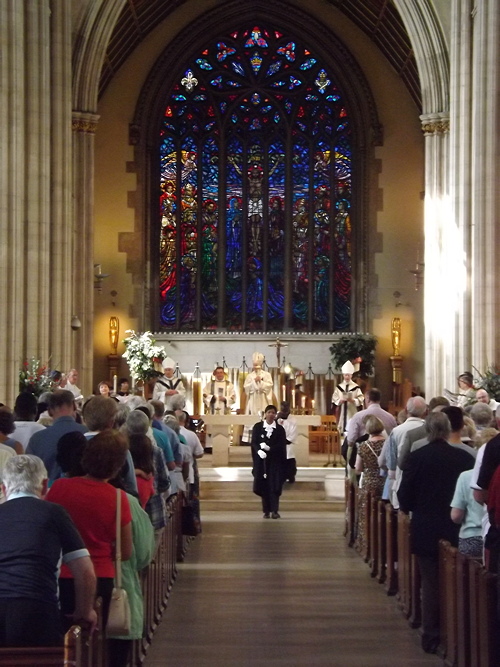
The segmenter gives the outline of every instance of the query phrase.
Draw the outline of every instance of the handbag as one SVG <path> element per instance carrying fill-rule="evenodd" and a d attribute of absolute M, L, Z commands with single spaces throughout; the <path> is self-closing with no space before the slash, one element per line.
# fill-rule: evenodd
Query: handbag
<path fill-rule="evenodd" d="M 126 590 L 122 588 L 121 567 L 121 491 L 117 488 L 116 534 L 115 561 L 115 585 L 112 591 L 106 628 L 107 635 L 114 636 L 126 636 L 130 634 L 131 624 L 130 606 Z"/>

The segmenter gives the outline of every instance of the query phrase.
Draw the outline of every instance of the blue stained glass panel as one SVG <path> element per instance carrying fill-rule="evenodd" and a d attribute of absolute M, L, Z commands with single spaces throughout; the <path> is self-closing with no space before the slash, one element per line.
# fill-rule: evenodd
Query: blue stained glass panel
<path fill-rule="evenodd" d="M 350 322 L 351 276 L 351 224 L 350 211 L 352 168 L 351 129 L 340 91 L 329 77 L 327 67 L 298 40 L 263 26 L 249 26 L 208 44 L 193 61 L 180 63 L 178 79 L 167 98 L 160 136 L 160 290 L 161 324 L 167 328 L 214 328 L 222 323 L 232 329 L 279 330 L 291 316 L 294 329 L 305 330 L 349 329 Z M 284 279 L 290 277 L 291 301 L 285 304 Z M 225 284 L 219 285 L 218 262 L 225 262 Z M 220 241 L 224 243 L 225 257 L 218 258 Z M 217 311 L 223 302 L 224 315 Z M 291 239 L 285 248 L 285 234 Z"/>

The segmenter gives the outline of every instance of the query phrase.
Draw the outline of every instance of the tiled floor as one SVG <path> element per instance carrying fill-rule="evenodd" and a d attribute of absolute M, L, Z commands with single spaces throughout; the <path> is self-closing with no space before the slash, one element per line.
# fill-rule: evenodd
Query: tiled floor
<path fill-rule="evenodd" d="M 149 652 L 145 667 L 270 667 L 311 666 L 328 667 L 438 667 L 443 663 L 436 657 L 427 655 L 420 650 L 418 632 L 410 628 L 397 609 L 395 599 L 387 597 L 382 587 L 370 578 L 368 568 L 354 551 L 346 546 L 342 533 L 342 514 L 319 515 L 295 512 L 276 520 L 263 520 L 261 514 L 212 512 L 203 516 L 203 535 L 191 543 L 185 563 L 181 565 L 164 617 Z"/>

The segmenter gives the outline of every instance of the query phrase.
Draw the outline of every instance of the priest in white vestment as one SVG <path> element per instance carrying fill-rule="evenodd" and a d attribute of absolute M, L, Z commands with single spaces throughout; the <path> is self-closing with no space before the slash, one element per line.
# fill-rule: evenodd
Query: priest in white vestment
<path fill-rule="evenodd" d="M 156 383 L 153 390 L 153 400 L 158 400 L 163 402 L 165 406 L 165 410 L 174 410 L 179 407 L 176 403 L 175 406 L 172 402 L 173 397 L 178 395 L 185 397 L 186 391 L 181 378 L 174 376 L 175 368 L 175 362 L 172 358 L 168 357 L 163 360 L 162 364 L 164 371 L 164 376 L 159 378 Z"/>
<path fill-rule="evenodd" d="M 252 357 L 253 369 L 247 376 L 244 383 L 244 390 L 247 396 L 246 410 L 244 414 L 262 416 L 267 406 L 272 403 L 273 393 L 273 381 L 270 373 L 261 368 L 265 357 L 261 353 L 255 352 Z M 249 444 L 251 439 L 251 428 L 245 427 L 242 438 L 242 441 Z"/>
<path fill-rule="evenodd" d="M 356 371 L 351 361 L 346 361 L 342 367 L 343 381 L 337 385 L 332 397 L 332 402 L 337 408 L 337 426 L 340 433 L 345 435 L 349 420 L 356 414 L 359 408 L 363 406 L 364 396 L 361 389 L 356 383 L 352 381 L 352 374 Z"/>
<path fill-rule="evenodd" d="M 230 413 L 231 409 L 235 402 L 236 398 L 234 385 L 225 378 L 225 372 L 223 367 L 219 366 L 214 370 L 212 379 L 203 389 L 203 398 L 208 414 L 226 414 Z"/>

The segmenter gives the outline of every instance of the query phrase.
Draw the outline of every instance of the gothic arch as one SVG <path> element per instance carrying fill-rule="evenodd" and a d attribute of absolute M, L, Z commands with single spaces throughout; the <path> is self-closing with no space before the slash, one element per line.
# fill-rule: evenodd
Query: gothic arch
<path fill-rule="evenodd" d="M 449 55 L 441 28 L 434 9 L 430 0 L 415 0 L 411 2 L 404 0 L 393 0 L 405 25 L 414 50 L 421 83 L 422 99 L 422 112 L 423 116 L 445 112 L 449 112 L 450 78 Z"/>
<path fill-rule="evenodd" d="M 157 181 L 151 168 L 164 112 L 164 102 L 179 72 L 171 63 L 185 63 L 199 51 L 210 37 L 220 36 L 222 24 L 226 32 L 246 20 L 253 22 L 260 20 L 272 23 L 278 29 L 292 35 L 299 33 L 305 42 L 313 45 L 318 56 L 328 66 L 332 76 L 341 90 L 352 121 L 355 157 L 353 167 L 358 175 L 356 188 L 353 192 L 353 208 L 357 210 L 356 221 L 353 226 L 353 264 L 356 268 L 353 278 L 352 312 L 356 314 L 350 327 L 355 330 L 365 330 L 367 326 L 367 304 L 366 295 L 367 283 L 368 167 L 374 145 L 380 145 L 382 135 L 372 94 L 363 73 L 350 52 L 338 37 L 332 34 L 320 23 L 305 13 L 294 9 L 293 15 L 286 11 L 287 3 L 259 1 L 243 12 L 238 1 L 231 2 L 200 17 L 179 34 L 173 43 L 168 46 L 158 59 L 143 87 L 137 105 L 134 120 L 130 127 L 130 142 L 136 145 L 136 165 L 139 192 L 136 201 L 143 202 L 136 207 L 136 229 L 142 229 L 145 242 L 144 253 L 149 256 L 152 243 L 150 232 L 157 214 L 157 206 L 154 194 Z M 157 327 L 158 321 L 148 304 L 155 304 L 155 294 L 152 287 L 145 305 L 145 322 Z M 135 277 L 135 281 L 151 286 L 154 272 L 151 262 L 145 262 L 145 274 Z M 121 246 L 127 246 L 127 239 L 122 237 Z"/>

